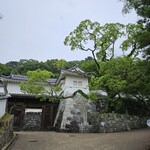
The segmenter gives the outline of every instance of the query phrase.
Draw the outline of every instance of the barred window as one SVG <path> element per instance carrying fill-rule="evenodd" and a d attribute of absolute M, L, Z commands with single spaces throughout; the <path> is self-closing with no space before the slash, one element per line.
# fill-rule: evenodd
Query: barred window
<path fill-rule="evenodd" d="M 82 86 L 82 81 L 78 81 L 78 86 Z"/>
<path fill-rule="evenodd" d="M 77 81 L 73 81 L 73 85 L 76 86 L 77 86 Z"/>

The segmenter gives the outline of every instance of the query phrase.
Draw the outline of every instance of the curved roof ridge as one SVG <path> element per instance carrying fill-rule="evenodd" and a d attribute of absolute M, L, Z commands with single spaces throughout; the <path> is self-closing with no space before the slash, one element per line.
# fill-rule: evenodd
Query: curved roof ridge
<path fill-rule="evenodd" d="M 78 67 L 80 66 L 78 65 L 77 65 L 69 69 L 67 70 L 69 71 L 79 73 L 86 73 Z"/>

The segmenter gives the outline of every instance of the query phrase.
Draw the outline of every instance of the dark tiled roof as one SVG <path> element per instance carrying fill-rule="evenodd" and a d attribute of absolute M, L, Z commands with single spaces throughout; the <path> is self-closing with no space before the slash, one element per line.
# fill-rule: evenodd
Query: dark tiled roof
<path fill-rule="evenodd" d="M 28 77 L 23 75 L 20 75 L 10 74 L 10 76 L 3 76 L 2 75 L 1 80 L 4 80 L 8 82 L 19 82 L 28 81 Z M 47 80 L 48 83 L 52 85 L 54 85 L 57 79 L 53 78 L 51 78 Z"/>
<path fill-rule="evenodd" d="M 64 79 L 66 75 L 77 76 L 85 77 L 88 78 L 88 74 L 86 73 L 77 66 L 79 65 L 77 65 L 71 68 L 66 70 L 64 69 L 62 69 L 60 74 L 56 82 L 56 85 L 58 85 L 61 79 L 62 81 L 63 77 Z"/>
<path fill-rule="evenodd" d="M 79 65 L 75 66 L 67 70 L 68 71 L 81 74 L 85 74 L 86 73 L 77 66 Z"/>
<path fill-rule="evenodd" d="M 19 75 L 11 74 L 8 76 L 3 76 L 3 74 L 0 78 L 1 81 L 14 82 L 18 82 L 27 81 L 28 79 L 28 77 L 27 76 Z"/>
<path fill-rule="evenodd" d="M 55 78 L 51 78 L 47 80 L 49 84 L 50 83 L 51 85 L 55 85 L 57 79 Z"/>
<path fill-rule="evenodd" d="M 11 74 L 10 77 L 10 79 L 16 80 L 27 81 L 28 79 L 28 77 L 27 76 L 19 75 Z"/>
<path fill-rule="evenodd" d="M 13 97 L 18 98 L 16 97 L 20 98 L 19 97 L 31 98 L 35 98 L 37 97 L 33 94 L 25 94 L 21 93 L 23 94 L 14 93 L 10 93 L 10 97 Z"/>
<path fill-rule="evenodd" d="M 0 100 L 7 99 L 9 97 L 11 97 L 2 93 L 0 93 Z"/>

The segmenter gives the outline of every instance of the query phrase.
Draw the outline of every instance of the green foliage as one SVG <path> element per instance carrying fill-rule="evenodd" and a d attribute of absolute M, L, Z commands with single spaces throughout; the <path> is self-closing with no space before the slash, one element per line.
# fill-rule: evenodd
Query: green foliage
<path fill-rule="evenodd" d="M 41 70 L 39 69 L 35 71 L 28 71 L 27 74 L 28 78 L 29 77 L 28 81 L 31 82 L 46 82 L 46 80 L 52 76 L 54 75 L 52 73 L 45 70 Z"/>
<path fill-rule="evenodd" d="M 108 25 L 108 23 L 103 26 L 102 26 L 100 31 L 98 31 L 102 34 L 98 37 L 98 43 L 97 43 L 99 50 L 96 55 L 97 55 L 98 60 L 103 61 L 108 60 L 114 57 L 114 50 L 115 42 L 124 35 L 124 30 L 123 30 L 125 26 L 123 24 L 117 23 L 109 23 Z"/>
<path fill-rule="evenodd" d="M 96 104 L 100 99 L 100 96 L 95 92 L 93 91 L 88 94 L 89 98 L 92 102 Z M 103 99 L 105 98 L 101 95 L 101 96 Z"/>
<path fill-rule="evenodd" d="M 129 97 L 125 98 L 118 98 L 118 99 L 114 101 L 110 101 L 109 113 L 110 112 L 114 111 L 116 113 L 127 114 L 139 116 L 149 116 L 150 114 L 149 108 L 148 107 L 143 101 L 131 98 L 127 98 Z"/>
<path fill-rule="evenodd" d="M 9 73 L 9 68 L 6 68 L 8 67 L 4 64 L 1 64 L 0 62 L 0 75 L 8 75 Z"/>
<path fill-rule="evenodd" d="M 48 79 L 52 76 L 54 75 L 52 73 L 45 70 L 41 70 L 39 69 L 35 71 L 28 71 L 27 73 L 28 77 L 28 81 L 26 82 L 22 82 L 20 85 L 22 91 L 26 93 L 29 93 L 37 95 L 46 95 L 51 93 L 44 87 L 47 85 L 48 85 L 47 79 Z"/>
<path fill-rule="evenodd" d="M 11 115 L 9 113 L 5 113 L 0 119 L 1 121 L 5 121 L 9 119 Z"/>
<path fill-rule="evenodd" d="M 148 61 L 147 60 L 143 60 L 143 61 L 139 59 L 136 62 L 136 64 L 132 71 L 132 74 L 130 74 L 130 84 L 128 84 L 127 93 L 132 94 L 135 98 L 143 100 L 143 99 L 147 99 L 150 100 L 150 65 Z"/>
<path fill-rule="evenodd" d="M 110 97 L 114 97 L 116 95 L 121 92 L 124 92 L 124 90 L 127 85 L 127 79 L 126 81 L 129 72 L 131 68 L 132 63 L 132 59 L 127 57 L 117 57 L 119 58 L 115 58 L 110 61 L 102 62 L 100 63 L 101 69 L 101 76 L 92 78 L 91 83 L 91 89 L 93 86 L 96 90 L 97 89 L 101 88 L 105 90 Z"/>
<path fill-rule="evenodd" d="M 54 75 L 50 72 L 45 70 L 41 70 L 39 69 L 35 71 L 28 71 L 27 73 L 28 77 L 28 81 L 26 82 L 22 82 L 20 85 L 21 90 L 25 93 L 28 93 L 36 95 L 36 97 L 40 99 L 42 101 L 47 101 L 47 100 L 52 102 L 56 102 L 60 101 L 61 97 L 56 93 L 61 91 L 61 87 L 59 86 L 51 86 L 48 82 L 47 80 Z M 46 86 L 48 87 L 50 88 L 46 88 Z"/>
<path fill-rule="evenodd" d="M 6 123 L 10 120 L 11 114 L 7 113 L 5 113 L 0 119 L 0 135 L 5 129 L 7 125 L 8 127 L 8 123 Z"/>
<path fill-rule="evenodd" d="M 107 93 L 108 97 L 106 100 L 106 112 L 110 112 L 114 111 L 120 113 L 125 113 L 127 112 L 131 114 L 138 115 L 145 115 L 149 113 L 150 111 L 150 107 L 149 103 L 150 99 L 150 71 L 149 73 L 150 68 L 148 67 L 150 67 L 149 63 L 145 60 L 135 59 L 130 58 L 132 57 L 123 56 L 125 57 L 121 57 L 115 58 L 109 61 L 103 62 L 100 63 L 101 72 L 101 76 L 93 77 L 90 84 L 90 88 L 94 90 L 97 90 L 102 89 Z M 124 97 L 129 97 L 125 100 L 127 101 L 122 101 L 121 97 L 123 96 Z M 98 98 L 94 100 L 96 101 L 100 100 Z M 133 104 L 134 108 L 129 106 Z M 135 112 L 138 111 L 137 113 Z"/>
<path fill-rule="evenodd" d="M 23 82 L 19 85 L 21 86 L 21 91 L 25 93 L 35 94 L 38 95 L 40 93 L 45 93 L 46 92 L 44 86 L 45 84 L 40 83 L 42 84 L 34 83 L 34 84 L 31 82 L 27 83 L 29 82 L 25 83 L 27 82 Z"/>
<path fill-rule="evenodd" d="M 150 18 L 150 6 L 149 8 L 150 4 L 150 1 L 148 0 L 123 0 L 123 2 L 124 2 L 124 6 L 123 11 L 125 13 L 129 13 L 131 9 L 135 9 L 136 13 L 140 16 L 144 18 Z M 119 0 L 121 1 L 122 1 L 122 0 Z"/>
<path fill-rule="evenodd" d="M 85 60 L 78 62 L 80 66 L 81 69 L 90 74 L 98 74 L 97 69 L 97 68 L 93 59 L 89 59 Z"/>
<path fill-rule="evenodd" d="M 92 55 L 98 69 L 99 69 L 99 66 L 98 61 L 102 61 L 100 60 L 104 61 L 113 57 L 114 57 L 114 47 L 116 40 L 122 36 L 124 32 L 123 31 L 124 25 L 119 23 L 114 23 L 106 24 L 103 26 L 102 26 L 97 22 L 93 22 L 93 23 L 89 20 L 85 20 L 81 22 L 74 31 L 70 32 L 69 37 L 68 35 L 65 39 L 64 44 L 67 45 L 71 46 L 71 50 L 79 49 L 80 50 L 87 51 L 91 51 Z"/>
<path fill-rule="evenodd" d="M 137 55 L 140 51 L 140 48 L 139 35 L 143 34 L 144 31 L 140 29 L 142 29 L 142 25 L 140 24 L 128 24 L 127 26 L 126 24 L 125 31 L 125 37 L 126 39 L 122 42 L 121 46 L 120 46 L 123 51 L 131 50 L 130 54 L 127 56 L 133 56 L 131 55 L 135 56 L 133 54 Z"/>
<path fill-rule="evenodd" d="M 120 47 L 124 50 L 128 50 L 127 49 L 132 46 L 137 42 L 136 40 L 140 32 L 141 33 L 142 32 L 141 27 L 143 26 L 136 24 L 131 24 L 125 25 L 118 23 L 108 23 L 102 26 L 97 22 L 93 22 L 93 23 L 89 20 L 85 20 L 81 22 L 74 31 L 70 32 L 69 36 L 66 37 L 64 43 L 66 45 L 67 45 L 71 46 L 71 50 L 79 49 L 82 50 L 87 51 L 91 51 L 93 55 L 93 56 L 95 60 L 95 51 L 97 57 L 100 61 L 104 61 L 114 57 L 114 47 L 115 43 L 118 39 L 122 37 L 126 37 L 127 38 L 126 40 L 122 42 L 122 46 Z"/>
<path fill-rule="evenodd" d="M 149 94 L 150 96 L 149 89 L 150 85 L 149 78 L 149 71 L 147 61 L 142 61 L 139 59 L 137 59 L 133 60 L 132 58 L 128 57 L 119 57 L 114 59 L 113 59 L 110 61 L 105 62 L 101 62 L 100 67 L 101 65 L 101 73 L 102 75 L 98 77 L 93 77 L 91 81 L 91 86 L 90 84 L 91 90 L 94 86 L 94 89 L 99 89 L 99 88 L 103 89 L 107 92 L 108 96 L 112 98 L 119 94 L 120 93 L 136 95 L 144 95 L 148 97 Z M 141 88 L 141 86 L 143 87 L 145 88 Z"/>
<path fill-rule="evenodd" d="M 54 66 L 60 71 L 62 69 L 63 69 L 67 62 L 63 59 L 59 60 L 58 61 L 54 63 Z"/>
<path fill-rule="evenodd" d="M 120 40 L 125 39 L 121 42 L 120 47 L 124 55 L 124 51 L 128 51 L 130 50 L 129 54 L 126 56 L 131 57 L 135 57 L 139 54 L 140 50 L 140 44 L 139 35 L 143 34 L 142 25 L 136 24 L 129 24 L 125 25 L 118 23 L 108 23 L 102 26 L 97 22 L 92 22 L 89 20 L 83 20 L 85 21 L 81 21 L 79 25 L 65 38 L 64 43 L 66 45 L 70 46 L 72 51 L 73 50 L 77 49 L 85 51 L 91 51 L 93 58 L 94 61 L 97 67 L 97 71 L 98 75 L 101 75 L 101 70 L 99 62 L 104 62 L 112 59 L 115 58 L 115 45 L 117 40 L 120 39 Z M 113 84 L 114 80 L 113 82 L 112 80 L 110 84 Z"/>
<path fill-rule="evenodd" d="M 82 69 L 86 72 L 95 72 L 96 68 L 95 62 L 94 61 L 92 57 L 88 57 L 90 58 L 85 58 L 85 60 L 77 61 L 68 61 L 68 62 L 62 59 L 58 60 L 58 59 L 47 60 L 46 62 L 39 62 L 35 60 L 27 60 L 22 59 L 18 62 L 16 61 L 12 61 L 5 64 L 0 64 L 0 75 L 5 75 L 7 76 L 11 74 L 16 74 L 27 75 L 27 72 L 30 71 L 35 71 L 39 69 L 41 70 L 45 70 L 51 72 L 53 72 L 53 77 L 57 78 L 59 75 L 61 69 L 68 69 L 73 67 L 78 64 L 79 64 L 81 69 Z"/>
<path fill-rule="evenodd" d="M 139 17 L 140 15 L 140 19 L 138 21 L 139 24 L 143 24 L 143 28 L 141 29 L 144 31 L 141 35 L 140 33 L 138 39 L 140 46 L 140 48 L 142 48 L 144 53 L 144 57 L 147 57 L 149 60 L 150 52 L 150 1 L 148 0 L 119 0 L 124 2 L 123 12 L 125 13 L 129 13 L 130 11 L 130 10 L 134 9 L 136 12 Z"/>

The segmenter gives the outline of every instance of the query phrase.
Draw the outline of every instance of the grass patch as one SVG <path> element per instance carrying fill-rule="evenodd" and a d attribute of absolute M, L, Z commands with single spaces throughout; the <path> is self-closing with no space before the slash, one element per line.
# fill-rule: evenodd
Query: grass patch
<path fill-rule="evenodd" d="M 3 115 L 0 119 L 0 121 L 7 121 L 10 117 L 11 115 L 9 113 L 5 113 L 5 115 Z"/>
<path fill-rule="evenodd" d="M 0 135 L 2 133 L 9 124 L 9 122 L 11 115 L 9 113 L 5 113 L 5 115 L 3 115 L 0 119 Z"/>

